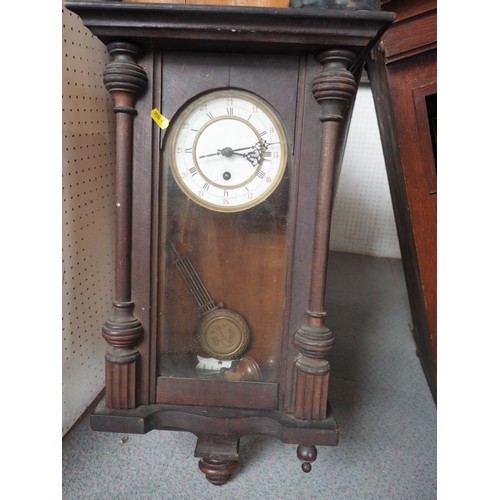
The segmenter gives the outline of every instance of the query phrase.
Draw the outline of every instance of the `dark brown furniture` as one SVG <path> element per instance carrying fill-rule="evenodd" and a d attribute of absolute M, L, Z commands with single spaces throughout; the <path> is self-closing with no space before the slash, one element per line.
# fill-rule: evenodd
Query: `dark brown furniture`
<path fill-rule="evenodd" d="M 436 28 L 437 6 L 435 0 L 392 0 L 383 3 L 383 9 L 397 13 L 394 22 L 384 35 L 378 47 L 373 49 L 368 60 L 368 69 L 374 96 L 402 256 L 413 321 L 413 331 L 419 357 L 435 401 L 437 396 L 436 378 L 437 356 L 436 239 L 437 184 L 436 177 L 437 131 L 437 45 Z"/>
<path fill-rule="evenodd" d="M 190 431 L 198 437 L 195 455 L 200 458 L 200 469 L 213 484 L 224 484 L 237 466 L 240 436 L 250 434 L 268 435 L 298 445 L 297 455 L 307 473 L 316 457 L 316 445 L 337 445 L 339 433 L 328 400 L 329 371 L 328 354 L 334 344 L 333 332 L 325 325 L 324 299 L 331 210 L 351 111 L 364 58 L 392 19 L 392 14 L 371 11 L 311 9 L 268 9 L 73 1 L 65 3 L 108 48 L 112 60 L 104 70 L 104 82 L 115 101 L 117 147 L 116 156 L 116 282 L 112 316 L 103 327 L 103 334 L 110 347 L 106 359 L 106 396 L 90 418 L 93 430 L 140 433 L 155 429 Z M 171 124 L 163 131 L 150 116 L 169 118 Z M 241 197 L 259 203 L 238 204 Z"/>

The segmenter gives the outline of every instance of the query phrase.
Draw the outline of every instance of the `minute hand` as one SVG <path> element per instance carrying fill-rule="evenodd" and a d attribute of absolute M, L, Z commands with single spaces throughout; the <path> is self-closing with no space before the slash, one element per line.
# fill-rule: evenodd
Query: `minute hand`
<path fill-rule="evenodd" d="M 251 149 L 255 147 L 253 146 L 249 146 L 251 147 L 244 147 L 240 148 L 232 149 L 233 152 L 235 152 Z"/>
<path fill-rule="evenodd" d="M 222 156 L 229 157 L 234 153 L 238 154 L 239 151 L 249 150 L 250 149 L 254 149 L 262 144 L 260 142 L 254 145 L 247 147 L 238 148 L 234 149 L 228 147 L 226 148 L 220 149 L 215 153 L 208 154 L 199 156 L 200 159 L 210 157 L 222 155 Z M 264 143 L 264 147 L 266 150 L 269 145 L 279 144 L 279 142 L 272 143 Z M 244 156 L 240 154 L 239 156 Z"/>
<path fill-rule="evenodd" d="M 277 144 L 281 144 L 279 142 L 267 143 L 268 142 L 262 143 L 258 143 L 250 147 L 247 147 L 232 149 L 232 153 L 241 156 L 247 157 L 248 154 L 242 154 L 237 152 L 250 149 L 256 150 L 254 149 L 259 148 L 259 146 L 264 148 L 264 151 L 267 150 L 268 146 Z"/>
<path fill-rule="evenodd" d="M 254 145 L 250 147 L 246 147 L 234 149 L 231 150 L 234 152 L 250 149 L 253 149 L 260 146 L 264 146 L 265 149 L 267 149 L 267 147 L 271 145 L 280 144 L 280 142 L 275 142 L 271 143 L 263 142 L 264 143 L 259 142 Z"/>

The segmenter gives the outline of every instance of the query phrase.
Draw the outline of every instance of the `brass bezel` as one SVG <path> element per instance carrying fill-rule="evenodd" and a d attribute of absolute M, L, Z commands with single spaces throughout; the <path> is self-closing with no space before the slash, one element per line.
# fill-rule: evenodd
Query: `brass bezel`
<path fill-rule="evenodd" d="M 176 184 L 187 197 L 202 207 L 219 212 L 234 213 L 249 209 L 263 202 L 276 190 L 282 179 L 288 163 L 288 142 L 284 127 L 280 118 L 275 110 L 263 99 L 249 91 L 236 89 L 220 89 L 214 90 L 195 98 L 188 103 L 180 113 L 170 124 L 170 132 L 167 144 L 167 148 L 169 160 L 169 167 Z M 186 186 L 178 170 L 175 155 L 177 139 L 183 125 L 194 111 L 213 99 L 226 98 L 238 98 L 248 101 L 263 111 L 272 123 L 279 137 L 281 146 L 281 159 L 275 179 L 269 185 L 265 192 L 248 202 L 235 207 L 211 203 L 198 196 Z M 254 129 L 253 124 L 247 123 L 250 128 Z M 197 169 L 197 162 L 194 158 L 194 164 Z M 227 189 L 236 189 L 237 185 Z M 238 117 L 236 117 L 241 121 L 246 121 Z"/>

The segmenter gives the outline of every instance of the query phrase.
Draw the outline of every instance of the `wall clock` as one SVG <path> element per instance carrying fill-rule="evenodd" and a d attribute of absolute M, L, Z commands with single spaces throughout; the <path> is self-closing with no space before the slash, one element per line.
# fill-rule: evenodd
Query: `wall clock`
<path fill-rule="evenodd" d="M 334 446 L 338 441 L 338 430 L 328 398 L 330 367 L 328 355 L 334 344 L 333 331 L 326 325 L 324 309 L 325 280 L 331 211 L 349 122 L 363 60 L 393 18 L 388 12 L 350 9 L 279 9 L 110 2 L 69 2 L 65 3 L 108 48 L 112 61 L 104 69 L 104 84 L 114 97 L 116 118 L 116 277 L 114 309 L 102 332 L 110 347 L 106 357 L 106 396 L 90 417 L 93 430 L 140 433 L 155 429 L 190 431 L 198 437 L 195 453 L 202 471 L 213 485 L 225 484 L 237 467 L 240 436 L 252 434 L 267 435 L 295 445 L 304 471 L 310 471 L 319 445 Z M 163 130 L 150 118 L 155 109 L 170 121 Z"/>

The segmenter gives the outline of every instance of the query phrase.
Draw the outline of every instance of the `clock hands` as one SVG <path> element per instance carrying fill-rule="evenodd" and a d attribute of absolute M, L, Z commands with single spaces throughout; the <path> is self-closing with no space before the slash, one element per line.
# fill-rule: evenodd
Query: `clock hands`
<path fill-rule="evenodd" d="M 238 154 L 237 152 L 249 149 L 251 149 L 255 146 L 249 146 L 251 147 L 246 147 L 234 149 L 227 147 L 220 149 L 215 153 L 208 154 L 199 156 L 199 158 L 203 158 L 217 156 L 221 155 L 225 157 L 230 157 L 234 154 Z M 240 154 L 241 157 L 244 154 Z"/>
<path fill-rule="evenodd" d="M 279 144 L 279 142 L 269 143 L 264 140 L 260 140 L 255 144 L 248 147 L 234 148 L 227 147 L 217 150 L 217 152 L 199 156 L 200 159 L 210 157 L 217 156 L 221 155 L 228 158 L 234 155 L 242 156 L 246 159 L 255 167 L 261 163 L 263 157 L 269 146 L 275 144 Z M 240 153 L 240 151 L 248 150 L 252 150 L 246 153 Z"/>

